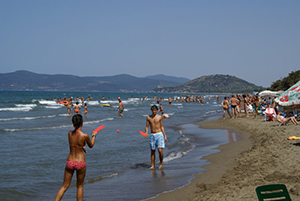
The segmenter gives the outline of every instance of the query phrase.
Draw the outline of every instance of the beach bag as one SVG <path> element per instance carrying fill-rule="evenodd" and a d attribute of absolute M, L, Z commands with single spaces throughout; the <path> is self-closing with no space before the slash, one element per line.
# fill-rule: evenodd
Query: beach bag
<path fill-rule="evenodd" d="M 250 103 L 247 107 L 247 111 L 249 112 L 253 112 L 253 108 L 251 104 Z"/>

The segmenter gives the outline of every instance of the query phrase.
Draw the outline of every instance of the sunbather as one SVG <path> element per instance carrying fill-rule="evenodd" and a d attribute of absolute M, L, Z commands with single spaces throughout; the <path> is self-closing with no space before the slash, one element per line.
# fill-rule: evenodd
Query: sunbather
<path fill-rule="evenodd" d="M 288 117 L 286 118 L 280 114 L 282 113 L 280 111 L 277 116 L 276 120 L 282 124 L 283 125 L 287 124 L 290 120 L 294 125 L 298 125 L 299 124 L 295 118 L 296 117 L 291 116 L 293 117 Z"/>

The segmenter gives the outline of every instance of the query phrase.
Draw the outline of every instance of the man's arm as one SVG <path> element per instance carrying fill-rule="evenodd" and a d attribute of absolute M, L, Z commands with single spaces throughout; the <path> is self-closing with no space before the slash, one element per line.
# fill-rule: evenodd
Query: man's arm
<path fill-rule="evenodd" d="M 147 116 L 146 123 L 145 133 L 148 134 L 149 120 L 148 121 L 149 116 L 148 118 Z"/>
<path fill-rule="evenodd" d="M 167 142 L 167 138 L 163 124 L 162 120 L 162 116 L 160 120 L 161 130 L 163 134 L 165 139 L 165 142 Z"/>

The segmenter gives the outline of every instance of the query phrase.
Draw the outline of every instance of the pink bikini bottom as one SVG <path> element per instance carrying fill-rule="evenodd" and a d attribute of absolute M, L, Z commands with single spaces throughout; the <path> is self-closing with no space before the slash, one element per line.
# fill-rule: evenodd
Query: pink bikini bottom
<path fill-rule="evenodd" d="M 86 167 L 86 162 L 80 161 L 67 161 L 66 166 L 68 168 L 72 170 L 79 170 L 85 167 Z"/>

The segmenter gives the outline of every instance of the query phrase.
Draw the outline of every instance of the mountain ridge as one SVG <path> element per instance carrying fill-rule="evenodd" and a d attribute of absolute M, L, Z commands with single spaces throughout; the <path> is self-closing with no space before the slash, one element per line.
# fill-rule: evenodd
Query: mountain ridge
<path fill-rule="evenodd" d="M 142 78 L 133 76 L 128 74 L 122 74 L 110 76 L 104 76 L 100 77 L 94 76 L 86 76 L 82 77 L 74 75 L 57 74 L 53 75 L 45 74 L 39 74 L 24 70 L 21 70 L 10 73 L 0 73 L 0 91 L 15 91 L 74 91 L 109 92 L 148 92 L 171 93 L 189 93 L 216 92 L 220 93 L 237 92 L 251 92 L 256 90 L 259 91 L 264 89 L 263 87 L 257 86 L 234 76 L 228 75 L 220 75 L 220 74 L 204 76 L 191 80 L 186 78 L 162 75 L 162 74 L 147 76 Z"/>
<path fill-rule="evenodd" d="M 8 73 L 0 73 L 0 90 L 23 91 L 93 91 L 116 92 L 147 92 L 159 86 L 163 86 L 163 87 L 176 85 L 181 84 L 178 82 L 152 79 L 148 78 L 141 78 L 137 77 L 127 74 L 122 74 L 110 76 L 104 76 L 100 77 L 94 76 L 86 76 L 82 77 L 74 75 L 57 74 L 53 75 L 47 74 L 40 74 L 24 70 L 19 70 L 14 72 Z"/>
<path fill-rule="evenodd" d="M 165 87 L 161 88 L 157 88 L 153 90 L 154 92 L 167 93 L 193 93 L 212 92 L 225 93 L 232 92 L 230 93 L 246 92 L 248 93 L 254 91 L 260 91 L 264 89 L 263 87 L 255 85 L 239 78 L 229 75 L 215 74 L 217 75 L 208 75 L 202 76 L 180 85 Z"/>

